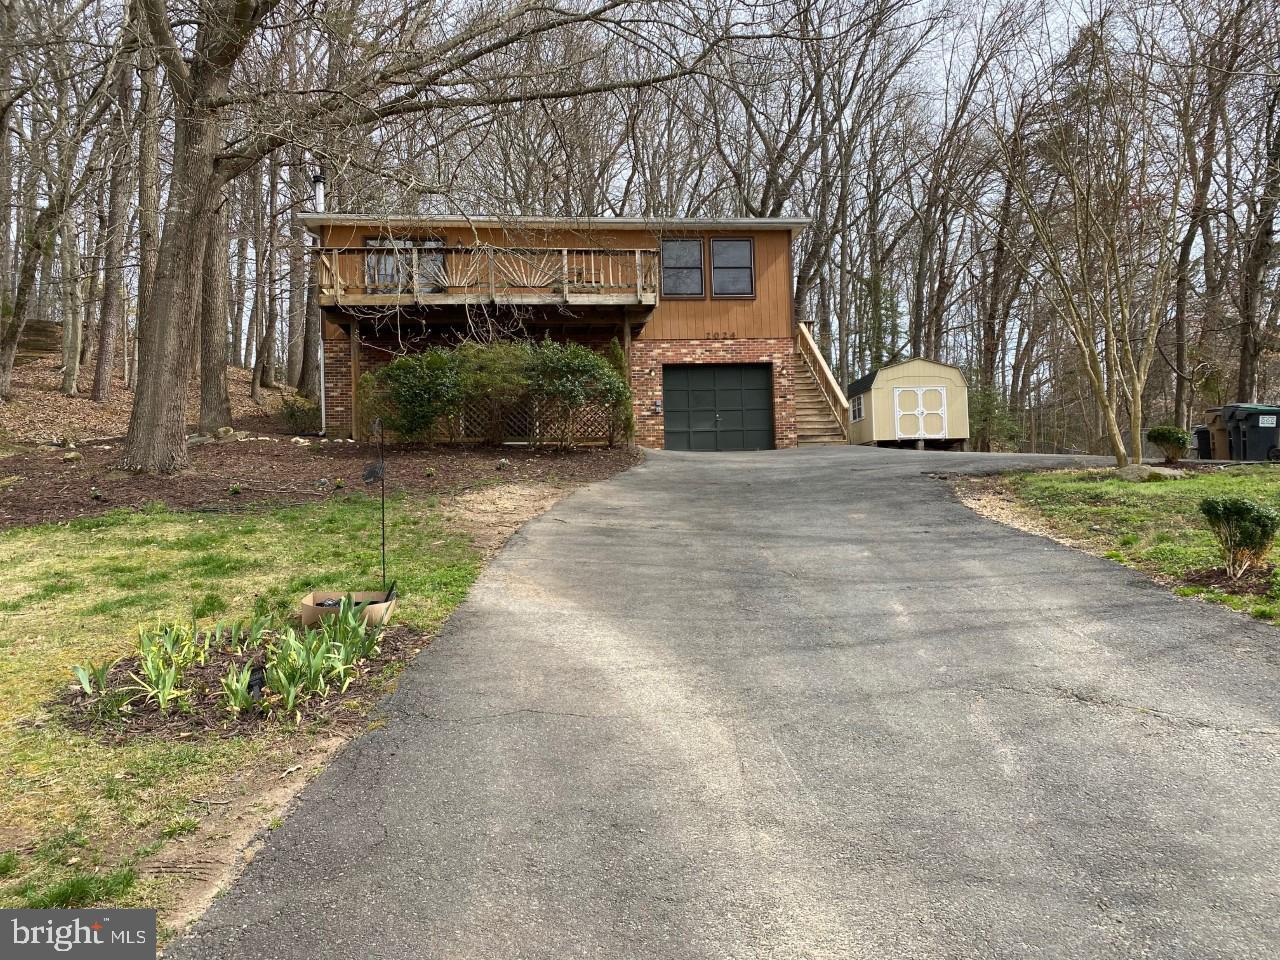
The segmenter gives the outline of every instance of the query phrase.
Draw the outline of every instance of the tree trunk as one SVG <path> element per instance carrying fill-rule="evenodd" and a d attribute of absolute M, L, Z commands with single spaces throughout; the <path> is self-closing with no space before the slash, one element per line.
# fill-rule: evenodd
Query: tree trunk
<path fill-rule="evenodd" d="M 190 362 L 189 354 L 197 319 L 194 309 L 199 294 L 209 222 L 219 202 L 222 186 L 214 176 L 214 159 L 222 137 L 216 118 L 204 104 L 179 105 L 175 130 L 174 164 L 151 296 L 140 319 L 137 388 L 125 446 L 124 465 L 131 470 L 171 473 L 187 465 L 185 401 Z"/>
<path fill-rule="evenodd" d="M 314 258 L 310 258 L 307 287 L 305 324 L 299 380 L 297 385 L 298 393 L 317 403 L 321 402 L 321 385 L 320 362 L 322 323 L 318 295 L 318 276 L 317 265 Z"/>
<path fill-rule="evenodd" d="M 291 202 L 290 207 L 291 247 L 289 253 L 289 310 L 287 328 L 287 358 L 286 381 L 297 388 L 300 382 L 307 307 L 306 288 L 307 279 L 306 232 L 298 213 L 302 198 L 307 191 L 307 181 L 301 148 L 295 147 L 291 152 L 289 177 Z"/>
<path fill-rule="evenodd" d="M 278 319 L 278 313 L 274 291 L 270 289 L 270 274 L 269 274 L 267 307 L 264 333 L 260 343 L 251 386 L 251 394 L 254 400 L 260 399 L 260 388 L 272 389 L 276 386 L 274 374 L 276 330 Z"/>
<path fill-rule="evenodd" d="M 101 265 L 103 257 L 102 243 L 105 237 L 103 191 L 99 189 L 97 198 L 98 216 L 86 220 L 86 245 L 88 282 L 82 310 L 82 324 L 80 362 L 81 368 L 87 366 L 96 336 L 97 309 L 101 294 Z"/>
<path fill-rule="evenodd" d="M 140 95 L 138 109 L 139 120 L 137 185 L 138 197 L 138 278 L 137 315 L 140 319 L 149 310 L 149 301 L 154 284 L 160 230 L 159 223 L 160 188 L 158 99 L 159 95 L 156 58 L 149 46 L 144 45 L 139 54 Z"/>
<path fill-rule="evenodd" d="M 244 308 L 247 291 L 248 238 L 242 229 L 236 245 L 236 270 L 231 297 L 231 321 L 232 327 L 231 354 L 232 362 L 239 367 L 244 367 L 244 330 L 245 312 Z"/>
<path fill-rule="evenodd" d="M 47 255 L 47 248 L 52 242 L 55 227 L 60 217 L 60 211 L 50 205 L 39 212 L 27 236 L 21 255 L 13 306 L 13 313 L 0 331 L 0 399 L 10 396 L 13 369 L 22 332 L 33 307 L 38 267 Z"/>
<path fill-rule="evenodd" d="M 1277 210 L 1280 206 L 1280 83 L 1277 84 L 1269 100 L 1267 119 L 1272 134 L 1266 148 L 1264 167 L 1252 232 L 1241 272 L 1239 302 L 1241 332 L 1236 401 L 1246 403 L 1258 401 L 1258 368 L 1264 347 L 1262 305 L 1268 272 L 1274 255 Z"/>
<path fill-rule="evenodd" d="M 219 427 L 231 425 L 231 411 L 227 385 L 227 279 L 229 271 L 228 254 L 228 218 L 227 205 L 224 201 L 209 222 L 206 243 L 200 307 L 200 394 L 199 433 L 209 434 Z"/>
<path fill-rule="evenodd" d="M 63 375 L 60 391 L 67 396 L 77 396 L 82 329 L 81 278 L 76 232 L 72 221 L 69 217 L 63 224 L 61 247 L 61 264 L 63 303 L 62 315 L 63 329 Z"/>
<path fill-rule="evenodd" d="M 122 57 L 117 68 L 115 97 L 117 129 L 114 136 L 108 193 L 102 306 L 98 334 L 98 355 L 96 359 L 92 398 L 96 401 L 105 401 L 110 397 L 118 327 L 122 322 L 122 299 L 124 295 L 124 249 L 129 220 L 128 180 L 132 113 L 132 66 L 128 57 Z"/>
<path fill-rule="evenodd" d="M 260 383 L 263 388 L 272 389 L 276 386 L 276 337 L 279 324 L 279 301 L 276 288 L 276 240 L 278 223 L 279 163 L 273 155 L 268 166 L 268 212 L 267 223 L 268 239 L 264 258 L 265 262 L 266 317 L 263 335 L 259 350 L 256 383 Z"/>

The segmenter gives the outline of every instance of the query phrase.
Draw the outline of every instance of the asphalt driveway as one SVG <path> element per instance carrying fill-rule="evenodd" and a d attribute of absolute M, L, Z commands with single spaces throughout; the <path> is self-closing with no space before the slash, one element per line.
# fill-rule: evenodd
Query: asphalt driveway
<path fill-rule="evenodd" d="M 930 471 L 994 468 L 1010 461 L 970 455 L 833 448 L 744 455 L 657 454 L 625 475 L 580 491 L 525 528 L 495 560 L 386 706 L 387 723 L 341 752 L 237 883 L 169 954 L 183 958 L 646 958 L 1269 958 L 1280 954 L 1280 633 L 1218 608 L 1174 598 L 1135 573 L 973 516 Z"/>

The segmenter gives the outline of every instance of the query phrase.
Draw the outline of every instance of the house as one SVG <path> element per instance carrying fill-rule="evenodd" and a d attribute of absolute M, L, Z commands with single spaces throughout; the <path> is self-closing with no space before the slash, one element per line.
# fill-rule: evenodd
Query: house
<path fill-rule="evenodd" d="M 885 366 L 849 384 L 847 394 L 850 407 L 850 442 L 856 444 L 890 446 L 911 446 L 941 449 L 962 449 L 969 435 L 967 386 L 963 373 L 955 366 L 918 358 Z"/>
<path fill-rule="evenodd" d="M 603 347 L 616 337 L 627 355 L 638 444 L 684 450 L 743 450 L 847 442 L 847 403 L 807 330 L 793 323 L 792 243 L 808 221 L 797 219 L 698 219 L 495 217 L 387 217 L 315 212 L 302 219 L 316 239 L 317 293 L 323 316 L 324 419 L 328 436 L 350 436 L 360 431 L 356 386 L 362 374 L 404 353 L 471 337 L 548 336 Z"/>

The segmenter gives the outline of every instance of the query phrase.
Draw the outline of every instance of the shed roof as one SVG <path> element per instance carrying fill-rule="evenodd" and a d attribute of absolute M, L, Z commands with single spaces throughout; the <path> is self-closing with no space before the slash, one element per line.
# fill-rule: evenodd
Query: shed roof
<path fill-rule="evenodd" d="M 924 358 L 911 358 L 885 365 L 849 383 L 846 396 L 850 398 L 866 393 L 872 388 L 878 376 L 883 372 L 912 362 L 922 362 L 954 370 L 960 370 L 954 365 Z"/>

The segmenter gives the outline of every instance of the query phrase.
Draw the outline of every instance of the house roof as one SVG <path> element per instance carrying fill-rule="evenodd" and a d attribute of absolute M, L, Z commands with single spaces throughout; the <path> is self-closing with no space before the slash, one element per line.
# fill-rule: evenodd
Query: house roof
<path fill-rule="evenodd" d="M 883 372 L 912 362 L 922 362 L 952 369 L 960 369 L 953 365 L 923 358 L 910 358 L 883 366 L 849 383 L 846 394 L 849 398 L 866 393 L 872 388 L 877 377 Z"/>
<path fill-rule="evenodd" d="M 741 217 L 719 218 L 641 217 L 585 217 L 422 215 L 389 214 L 385 215 L 326 213 L 302 213 L 299 218 L 306 227 L 315 232 L 321 227 L 335 225 L 363 225 L 398 228 L 428 225 L 478 227 L 528 227 L 554 229 L 598 230 L 602 229 L 693 230 L 786 230 L 795 235 L 810 224 L 809 218 L 761 218 Z"/>

